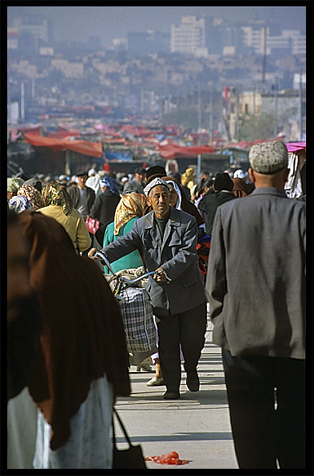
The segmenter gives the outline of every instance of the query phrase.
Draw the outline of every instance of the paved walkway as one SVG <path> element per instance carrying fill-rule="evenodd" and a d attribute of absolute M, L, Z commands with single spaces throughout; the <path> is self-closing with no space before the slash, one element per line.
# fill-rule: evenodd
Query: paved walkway
<path fill-rule="evenodd" d="M 238 469 L 233 447 L 233 441 L 230 427 L 226 392 L 221 357 L 221 349 L 212 344 L 212 323 L 208 321 L 205 346 L 199 363 L 198 370 L 201 386 L 199 392 L 190 392 L 185 384 L 185 372 L 182 371 L 181 396 L 180 400 L 164 400 L 163 395 L 165 391 L 165 386 L 149 387 L 145 384 L 155 373 L 139 372 L 132 366 L 130 370 L 131 386 L 131 397 L 119 397 L 116 406 L 124 422 L 133 443 L 142 445 L 144 456 L 161 455 L 175 450 L 181 459 L 188 460 L 188 464 L 182 465 L 162 465 L 152 462 L 147 462 L 147 468 L 155 469 Z M 120 448 L 126 447 L 119 431 L 117 441 Z"/>

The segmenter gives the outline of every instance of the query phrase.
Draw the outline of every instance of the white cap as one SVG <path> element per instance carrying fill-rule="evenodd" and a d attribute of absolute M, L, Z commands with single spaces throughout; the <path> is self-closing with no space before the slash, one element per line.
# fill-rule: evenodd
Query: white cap
<path fill-rule="evenodd" d="M 238 178 L 242 179 L 246 177 L 247 177 L 247 173 L 246 173 L 241 169 L 239 169 L 235 171 L 233 175 L 233 178 Z"/>
<path fill-rule="evenodd" d="M 88 173 L 88 175 L 89 177 L 93 175 L 96 175 L 97 173 L 95 169 L 91 168 Z"/>

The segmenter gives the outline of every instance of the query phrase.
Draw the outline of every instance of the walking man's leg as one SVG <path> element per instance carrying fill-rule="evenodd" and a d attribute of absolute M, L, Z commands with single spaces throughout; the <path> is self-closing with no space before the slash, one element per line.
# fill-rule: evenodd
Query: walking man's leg
<path fill-rule="evenodd" d="M 205 341 L 205 336 L 207 324 L 207 307 L 206 303 L 202 303 L 202 304 L 193 309 L 181 314 L 180 315 L 180 341 L 184 358 L 184 367 L 187 373 L 187 386 L 192 391 L 199 391 L 199 379 L 197 373 L 197 367 Z"/>
<path fill-rule="evenodd" d="M 269 357 L 233 357 L 228 350 L 223 349 L 222 352 L 229 407 L 230 418 L 235 450 L 240 469 L 277 469 L 276 459 L 277 455 L 276 413 L 274 405 L 274 381 L 275 361 Z"/>
<path fill-rule="evenodd" d="M 167 398 L 166 394 L 172 394 L 173 398 L 178 398 L 181 378 L 181 368 L 179 344 L 180 329 L 179 322 L 179 315 L 170 315 L 161 318 L 159 322 L 157 322 L 158 332 L 158 348 L 161 368 L 163 379 L 167 389 L 165 396 Z"/>
<path fill-rule="evenodd" d="M 277 368 L 277 379 L 278 383 L 277 387 L 277 409 L 279 429 L 279 465 L 280 469 L 301 469 L 305 468 L 305 400 L 306 396 L 305 383 L 305 361 L 297 359 L 278 359 Z"/>

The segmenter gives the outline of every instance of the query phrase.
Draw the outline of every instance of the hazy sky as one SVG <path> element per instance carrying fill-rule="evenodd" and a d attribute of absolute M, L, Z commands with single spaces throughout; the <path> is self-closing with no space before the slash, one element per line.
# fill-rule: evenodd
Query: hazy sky
<path fill-rule="evenodd" d="M 131 6 L 112 7 L 92 6 L 87 7 L 66 6 L 62 7 L 50 6 L 36 7 L 32 6 L 20 7 L 8 7 L 8 26 L 12 24 L 13 17 L 26 13 L 31 14 L 35 13 L 42 14 L 54 21 L 54 32 L 56 40 L 75 39 L 85 41 L 91 36 L 99 36 L 104 44 L 110 44 L 113 38 L 126 37 L 128 32 L 153 30 L 157 31 L 170 32 L 170 26 L 174 23 L 179 24 L 181 16 L 190 15 L 199 17 L 204 14 L 216 18 L 221 18 L 225 20 L 235 21 L 259 19 L 263 20 L 267 19 L 279 22 L 282 28 L 302 30 L 305 34 L 306 8 L 295 6 L 269 6 L 259 7 L 253 6 L 215 7 L 161 7 L 155 6 L 151 7 Z"/>

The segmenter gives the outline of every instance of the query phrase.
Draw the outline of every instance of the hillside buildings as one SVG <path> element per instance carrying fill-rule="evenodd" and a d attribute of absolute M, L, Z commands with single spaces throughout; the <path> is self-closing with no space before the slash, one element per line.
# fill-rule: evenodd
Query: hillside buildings
<path fill-rule="evenodd" d="M 222 131 L 223 101 L 223 90 L 227 87 L 230 91 L 228 117 L 231 139 L 236 136 L 240 116 L 244 114 L 261 114 L 268 101 L 280 118 L 288 106 L 282 107 L 286 102 L 291 104 L 291 115 L 289 124 L 293 121 L 305 132 L 305 107 L 300 104 L 305 102 L 306 39 L 303 32 L 292 30 L 281 30 L 274 24 L 258 20 L 245 24 L 232 24 L 208 17 L 185 16 L 166 33 L 151 30 L 127 33 L 126 38 L 115 38 L 109 48 L 102 48 L 99 37 L 91 36 L 88 42 L 57 42 L 53 34 L 53 25 L 42 16 L 34 15 L 14 19 L 13 25 L 8 25 L 7 36 L 8 60 L 8 123 L 35 120 L 39 114 L 46 115 L 68 111 L 74 107 L 96 114 L 107 114 L 108 119 L 137 114 L 160 117 L 181 111 L 181 115 L 195 116 L 194 127 Z M 212 99 L 214 104 L 212 112 L 210 106 Z M 297 75 L 302 76 L 301 82 L 297 79 Z"/>

